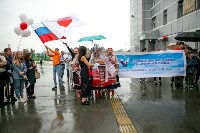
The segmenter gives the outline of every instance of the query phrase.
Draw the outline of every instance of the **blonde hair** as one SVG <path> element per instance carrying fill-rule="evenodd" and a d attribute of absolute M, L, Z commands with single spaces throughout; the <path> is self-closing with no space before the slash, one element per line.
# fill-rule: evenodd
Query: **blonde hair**
<path fill-rule="evenodd" d="M 18 57 L 18 54 L 21 53 L 22 55 L 22 52 L 21 51 L 17 51 L 14 56 L 13 60 L 13 64 L 17 65 L 18 67 L 20 64 L 20 59 L 22 62 L 22 59 Z"/>

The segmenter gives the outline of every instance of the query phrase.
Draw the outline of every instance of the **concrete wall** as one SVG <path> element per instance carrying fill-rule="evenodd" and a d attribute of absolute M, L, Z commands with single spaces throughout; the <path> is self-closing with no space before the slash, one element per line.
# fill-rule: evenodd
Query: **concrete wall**
<path fill-rule="evenodd" d="M 178 8 L 178 0 L 140 0 L 138 1 L 141 1 L 142 7 L 141 11 L 142 17 L 144 19 L 140 19 L 143 21 L 137 21 L 142 23 L 141 24 L 141 25 L 135 23 L 131 23 L 131 28 L 134 28 L 133 27 L 137 29 L 138 25 L 140 30 L 142 27 L 142 29 L 141 33 L 134 37 L 139 37 L 139 38 L 143 35 L 142 40 L 134 39 L 134 44 L 140 44 L 140 48 L 145 47 L 149 49 L 150 50 L 158 48 L 162 49 L 166 49 L 166 45 L 173 42 L 177 42 L 174 38 L 178 32 L 189 31 L 195 31 L 200 30 L 200 10 L 197 10 L 184 16 L 180 18 L 177 18 Z M 163 14 L 164 10 L 167 10 L 167 24 L 163 25 Z M 136 8 L 136 4 L 137 6 L 138 4 L 134 3 L 139 0 L 132 0 L 131 1 L 131 11 L 135 11 L 132 8 Z M 156 28 L 152 30 L 152 18 L 156 16 Z M 193 42 L 187 42 L 190 46 L 194 48 L 198 48 L 196 44 Z M 160 40 L 163 36 L 168 36 L 168 41 L 165 42 Z M 158 35 L 154 35 L 154 37 L 150 34 L 155 33 Z M 136 32 L 132 30 L 132 32 L 130 33 Z M 149 38 L 150 35 L 152 38 Z M 157 37 L 157 39 L 153 38 Z M 154 2 L 155 1 L 155 4 L 153 4 Z M 152 40 L 154 41 L 149 41 Z M 200 43 L 199 46 L 200 48 Z"/>
<path fill-rule="evenodd" d="M 130 18 L 131 16 L 130 21 L 130 51 L 132 52 L 139 51 L 140 42 L 139 39 L 142 34 L 142 1 L 140 0 L 130 0 L 130 7 L 131 5 L 130 10 L 131 10 L 130 13 Z"/>
<path fill-rule="evenodd" d="M 156 28 L 151 31 L 158 30 L 159 32 L 159 33 L 158 37 L 160 38 L 163 36 L 168 36 L 169 38 L 167 42 L 167 44 L 174 42 L 176 42 L 176 40 L 174 38 L 178 32 L 189 31 L 195 31 L 200 29 L 200 10 L 197 10 L 180 18 L 177 19 L 178 5 L 178 1 L 168 0 L 160 0 L 161 2 L 156 6 L 152 8 L 152 17 L 156 16 L 157 18 L 157 23 Z M 163 25 L 163 12 L 166 8 L 167 9 L 167 24 L 165 25 Z M 195 48 L 195 43 L 193 42 L 187 42 L 191 47 Z M 157 47 L 161 48 L 160 46 L 164 45 L 162 41 L 156 41 L 158 42 L 158 46 Z M 163 8 L 164 3 L 167 3 L 168 6 L 165 8 Z M 155 11 L 156 9 L 157 13 L 153 13 L 153 9 Z"/>

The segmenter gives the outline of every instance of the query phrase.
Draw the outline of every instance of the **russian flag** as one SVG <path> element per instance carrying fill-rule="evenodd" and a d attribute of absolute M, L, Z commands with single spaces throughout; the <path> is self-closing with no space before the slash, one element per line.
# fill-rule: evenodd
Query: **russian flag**
<path fill-rule="evenodd" d="M 70 15 L 68 17 L 62 18 L 56 20 L 46 21 L 42 22 L 45 26 L 59 38 L 63 38 L 61 37 L 67 32 L 73 28 L 71 27 L 78 27 L 84 25 L 74 14 Z"/>
<path fill-rule="evenodd" d="M 41 23 L 35 23 L 31 25 L 33 29 L 43 43 L 50 41 L 57 40 L 58 40 L 58 37 L 54 34 L 45 26 Z"/>
<path fill-rule="evenodd" d="M 58 19 L 56 20 L 46 21 L 39 23 L 35 23 L 31 25 L 35 32 L 41 40 L 43 43 L 54 40 L 62 39 L 66 39 L 66 37 L 64 37 L 64 35 L 67 31 L 71 30 L 72 27 L 76 27 L 81 26 L 84 24 L 78 19 L 77 19 L 75 15 L 71 15 L 71 16 L 63 18 Z"/>

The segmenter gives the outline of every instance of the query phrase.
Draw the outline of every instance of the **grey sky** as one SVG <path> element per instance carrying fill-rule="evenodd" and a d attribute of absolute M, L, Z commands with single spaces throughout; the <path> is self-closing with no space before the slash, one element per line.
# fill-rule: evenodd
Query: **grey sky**
<path fill-rule="evenodd" d="M 1 47 L 0 52 L 10 43 L 13 50 L 17 50 L 19 43 L 20 37 L 14 33 L 14 27 L 20 25 L 21 21 L 18 16 L 23 13 L 27 15 L 28 18 L 32 18 L 36 22 L 56 19 L 64 17 L 72 13 L 76 14 L 79 19 L 87 25 L 80 27 L 76 27 L 67 33 L 66 34 L 67 40 L 63 40 L 66 42 L 72 47 L 83 45 L 91 47 L 91 42 L 84 42 L 78 43 L 77 40 L 81 37 L 94 34 L 101 34 L 107 37 L 107 40 L 95 41 L 106 48 L 111 47 L 115 50 L 124 49 L 126 44 L 126 49 L 130 48 L 129 47 L 129 36 L 130 26 L 129 22 L 130 15 L 129 10 L 130 12 L 129 0 L 0 0 L 0 17 L 1 19 L 0 24 L 1 28 L 0 33 L 1 38 L 0 41 Z M 45 50 L 42 43 L 30 26 L 27 28 L 31 30 L 31 35 L 28 37 L 22 38 L 20 48 L 20 50 L 24 48 L 32 48 L 39 52 Z M 65 50 L 66 48 L 58 41 L 54 41 L 45 44 L 53 48 L 58 47 Z"/>

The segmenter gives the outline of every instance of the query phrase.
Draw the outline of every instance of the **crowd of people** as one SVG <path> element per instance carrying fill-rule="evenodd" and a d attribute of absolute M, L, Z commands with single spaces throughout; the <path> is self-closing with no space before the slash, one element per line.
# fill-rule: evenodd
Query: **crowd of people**
<path fill-rule="evenodd" d="M 114 95 L 114 89 L 115 89 L 120 86 L 118 74 L 118 68 L 119 66 L 117 57 L 113 54 L 113 49 L 111 48 L 105 50 L 97 44 L 95 44 L 93 48 L 89 50 L 85 46 L 81 46 L 78 48 L 71 49 L 67 44 L 63 42 L 66 46 L 69 52 L 68 56 L 64 58 L 64 52 L 59 53 L 59 49 L 57 48 L 54 50 L 46 46 L 45 47 L 47 50 L 47 55 L 53 58 L 53 72 L 54 86 L 51 91 L 55 91 L 57 88 L 57 81 L 58 78 L 60 88 L 65 89 L 64 85 L 62 84 L 64 83 L 63 78 L 65 67 L 67 71 L 67 81 L 74 91 L 77 91 L 78 95 L 78 97 L 81 97 L 81 101 L 82 105 L 89 105 L 90 103 L 90 98 L 92 95 L 97 96 L 102 96 L 103 90 L 108 95 Z M 109 70 L 113 70 L 110 73 Z M 56 78 L 56 73 L 57 75 L 57 79 Z M 51 54 L 49 52 L 50 50 Z"/>
<path fill-rule="evenodd" d="M 105 49 L 96 44 L 90 50 L 84 46 L 76 47 L 72 50 L 66 43 L 62 42 L 66 46 L 69 52 L 66 58 L 64 50 L 60 52 L 58 48 L 56 48 L 53 50 L 45 45 L 47 55 L 53 58 L 53 77 L 54 85 L 52 91 L 56 91 L 58 86 L 63 90 L 65 90 L 64 81 L 64 72 L 66 68 L 67 72 L 67 81 L 70 86 L 77 92 L 78 97 L 81 97 L 81 101 L 82 105 L 90 105 L 90 97 L 101 96 L 105 93 L 107 96 L 114 95 L 114 89 L 120 87 L 119 77 L 118 75 L 119 65 L 117 57 L 113 53 L 113 49 L 111 48 Z M 32 58 L 30 53 L 28 50 L 18 51 L 13 55 L 10 48 L 4 48 L 4 56 L 0 56 L 0 106 L 4 106 L 10 102 L 25 102 L 29 99 L 36 98 L 34 91 L 36 81 L 35 74 L 36 69 L 37 71 L 37 66 L 35 62 Z M 200 70 L 200 58 L 199 52 L 195 49 L 193 49 L 182 42 L 177 42 L 177 47 L 173 50 L 184 50 L 186 57 L 186 73 L 185 80 L 186 88 L 192 88 L 197 85 L 197 81 L 199 80 Z M 171 86 L 175 85 L 177 87 L 183 87 L 183 76 L 176 77 L 172 77 L 171 82 Z M 154 76 L 154 81 L 156 85 L 159 83 L 161 86 L 161 77 L 158 77 L 158 82 Z M 146 78 L 141 78 L 139 82 L 147 82 Z M 147 48 L 143 48 L 141 52 L 147 52 Z M 26 88 L 26 93 L 27 98 L 25 98 L 24 93 L 24 88 Z M 42 58 L 39 63 L 42 65 Z M 6 97 L 6 101 L 4 101 L 4 96 Z"/>
<path fill-rule="evenodd" d="M 175 44 L 179 47 L 177 47 L 173 50 L 184 50 L 186 57 L 186 69 L 185 84 L 186 84 L 185 88 L 193 88 L 198 85 L 197 84 L 197 83 L 199 79 L 200 73 L 200 53 L 197 49 L 193 49 L 183 42 L 178 42 Z M 183 87 L 183 83 L 184 77 L 182 76 L 178 76 L 180 77 L 172 77 L 171 83 L 172 87 L 174 85 L 179 88 L 179 87 Z"/>
<path fill-rule="evenodd" d="M 3 106 L 8 104 L 8 103 L 17 101 L 20 102 L 26 102 L 28 98 L 29 99 L 32 98 L 36 98 L 35 94 L 34 93 L 34 88 L 36 81 L 35 75 L 35 71 L 37 67 L 34 61 L 31 56 L 30 52 L 27 50 L 22 51 L 18 51 L 13 55 L 11 48 L 5 48 L 4 51 L 4 56 L 0 55 L 0 106 Z M 24 88 L 26 88 L 27 98 L 24 97 Z M 6 98 L 6 102 L 4 99 L 4 94 Z"/>
<path fill-rule="evenodd" d="M 200 73 L 200 52 L 196 49 L 191 48 L 191 47 L 183 42 L 180 42 L 180 41 L 176 43 L 174 49 L 171 50 L 184 50 L 186 58 L 186 76 L 180 76 L 172 77 L 171 80 L 171 86 L 174 86 L 178 88 L 184 88 L 182 87 L 189 89 L 194 88 L 196 86 L 199 79 Z M 158 85 L 158 83 L 161 85 L 162 85 L 161 78 L 162 77 L 155 77 L 154 76 L 154 81 L 155 85 Z M 145 82 L 149 82 L 144 78 L 140 78 L 140 83 Z M 142 52 L 147 52 L 147 49 L 143 47 Z M 185 86 L 182 85 L 184 85 L 183 82 L 185 78 Z M 156 49 L 156 51 L 161 51 L 158 49 Z M 158 78 L 158 80 L 157 82 L 157 78 Z"/>

